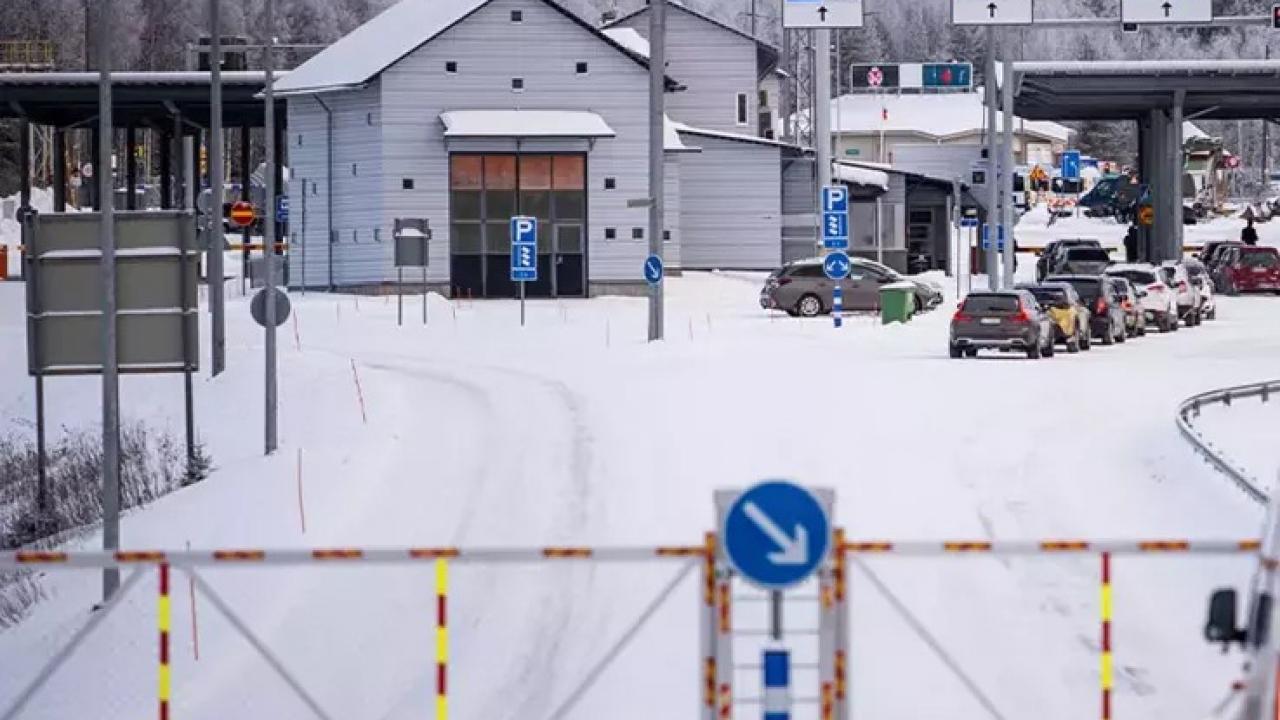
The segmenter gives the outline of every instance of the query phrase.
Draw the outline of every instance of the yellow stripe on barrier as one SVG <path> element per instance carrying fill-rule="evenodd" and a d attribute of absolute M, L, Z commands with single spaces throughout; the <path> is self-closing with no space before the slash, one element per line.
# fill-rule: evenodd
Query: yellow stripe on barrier
<path fill-rule="evenodd" d="M 437 595 L 443 595 L 447 594 L 448 584 L 448 563 L 446 559 L 442 558 L 437 558 L 435 562 L 435 573 L 436 589 Z"/>
<path fill-rule="evenodd" d="M 1101 612 L 1101 618 L 1104 622 L 1112 620 L 1113 601 L 1112 594 L 1112 588 L 1109 582 L 1101 587 L 1101 598 L 1100 602 Z"/>
<path fill-rule="evenodd" d="M 1111 652 L 1107 651 L 1102 653 L 1101 658 L 1101 679 L 1103 690 L 1111 690 L 1113 687 L 1113 660 Z"/>
<path fill-rule="evenodd" d="M 159 666 L 158 672 L 158 695 L 160 700 L 165 701 L 169 700 L 171 696 L 171 673 L 170 666 L 166 664 Z"/>
<path fill-rule="evenodd" d="M 171 625 L 171 601 L 169 595 L 164 595 L 158 598 L 157 609 L 157 615 L 158 629 L 162 632 L 169 632 Z"/>
<path fill-rule="evenodd" d="M 436 659 L 438 663 L 446 663 L 448 658 L 448 631 L 447 627 L 438 627 L 436 634 Z"/>
<path fill-rule="evenodd" d="M 436 711 L 435 720 L 447 720 L 448 713 L 447 708 L 447 698 L 443 696 L 438 696 L 436 702 Z"/>

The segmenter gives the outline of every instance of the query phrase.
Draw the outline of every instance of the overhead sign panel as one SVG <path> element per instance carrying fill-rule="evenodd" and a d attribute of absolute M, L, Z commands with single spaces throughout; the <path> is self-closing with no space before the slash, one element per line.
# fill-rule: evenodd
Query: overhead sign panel
<path fill-rule="evenodd" d="M 952 0 L 952 24 L 957 25 L 1031 25 L 1034 17 L 1034 0 Z"/>
<path fill-rule="evenodd" d="M 784 0 L 784 28 L 825 28 L 862 27 L 864 19 L 863 0 Z"/>
<path fill-rule="evenodd" d="M 899 71 L 899 66 L 895 64 L 855 64 L 850 67 L 850 86 L 854 88 L 868 88 L 872 89 L 891 88 L 896 88 L 900 86 Z"/>
<path fill-rule="evenodd" d="M 1121 0 L 1122 23 L 1208 23 L 1213 21 L 1212 0 Z"/>

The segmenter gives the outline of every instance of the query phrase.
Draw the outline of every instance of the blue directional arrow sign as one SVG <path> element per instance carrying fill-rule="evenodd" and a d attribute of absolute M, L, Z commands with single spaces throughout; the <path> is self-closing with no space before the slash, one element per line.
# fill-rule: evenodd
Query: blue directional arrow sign
<path fill-rule="evenodd" d="M 851 270 L 851 263 L 848 256 L 842 252 L 834 252 L 827 255 L 824 259 L 823 266 L 824 272 L 829 279 L 834 280 L 839 280 L 848 276 Z"/>
<path fill-rule="evenodd" d="M 513 282 L 532 282 L 537 280 L 538 273 L 537 264 L 537 219 L 532 217 L 517 216 L 512 218 L 510 222 L 511 238 L 511 254 L 510 277 Z"/>
<path fill-rule="evenodd" d="M 733 568 L 747 580 L 764 589 L 784 589 L 799 583 L 814 573 L 825 559 L 830 547 L 830 522 L 821 504 L 815 496 L 804 488 L 786 481 L 773 480 L 758 484 L 744 492 L 736 499 L 726 515 L 723 533 L 726 554 Z"/>
<path fill-rule="evenodd" d="M 664 266 L 661 258 L 656 255 L 651 255 L 646 258 L 643 269 L 645 280 L 651 285 L 657 285 L 662 281 L 664 273 Z"/>
<path fill-rule="evenodd" d="M 1061 161 L 1061 178 L 1069 180 L 1078 180 L 1080 177 L 1081 155 L 1079 151 L 1071 150 L 1062 152 Z"/>

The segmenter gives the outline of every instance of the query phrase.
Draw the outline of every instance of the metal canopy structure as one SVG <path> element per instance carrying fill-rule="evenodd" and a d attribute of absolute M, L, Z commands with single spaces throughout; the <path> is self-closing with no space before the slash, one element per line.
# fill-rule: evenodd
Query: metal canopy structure
<path fill-rule="evenodd" d="M 1168 110 L 1173 106 L 1176 93 L 1184 93 L 1182 105 L 1184 115 L 1217 120 L 1273 118 L 1280 117 L 1280 60 L 1186 60 L 1182 61 L 1014 62 L 1013 67 L 1015 78 L 1014 112 L 1021 117 L 1039 120 L 1137 120 L 1147 117 L 1152 109 Z"/>
<path fill-rule="evenodd" d="M 1183 257 L 1183 121 L 1197 119 L 1224 120 L 1280 118 L 1280 60 L 1151 60 L 1123 61 L 1014 62 L 1007 70 L 1013 98 L 1009 104 L 1020 117 L 1039 120 L 1096 121 L 1134 121 L 1138 129 L 1140 179 L 1151 188 L 1153 219 L 1150 225 L 1139 227 L 1139 255 L 1155 262 Z"/>
<path fill-rule="evenodd" d="M 210 72 L 121 72 L 112 74 L 114 119 L 116 127 L 166 127 L 172 124 L 174 114 L 203 127 L 209 126 L 211 76 Z M 86 126 L 97 116 L 98 76 L 96 72 L 54 72 L 50 73 L 0 73 L 0 118 L 20 118 L 38 124 L 64 128 Z M 264 83 L 264 73 L 260 71 L 222 72 L 224 120 L 227 126 L 262 127 L 264 123 L 264 104 L 260 96 Z M 282 98 L 277 104 L 283 117 L 284 102 Z"/>

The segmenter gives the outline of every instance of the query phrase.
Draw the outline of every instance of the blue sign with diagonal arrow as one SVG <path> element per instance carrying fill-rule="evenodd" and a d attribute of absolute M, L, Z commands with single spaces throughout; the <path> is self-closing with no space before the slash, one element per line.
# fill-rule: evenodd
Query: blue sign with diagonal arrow
<path fill-rule="evenodd" d="M 756 485 L 742 493 L 733 503 L 726 515 L 722 536 L 727 557 L 733 568 L 754 585 L 769 590 L 784 589 L 804 581 L 818 569 L 830 550 L 830 521 L 820 501 L 807 489 L 788 481 L 770 480 Z"/>

